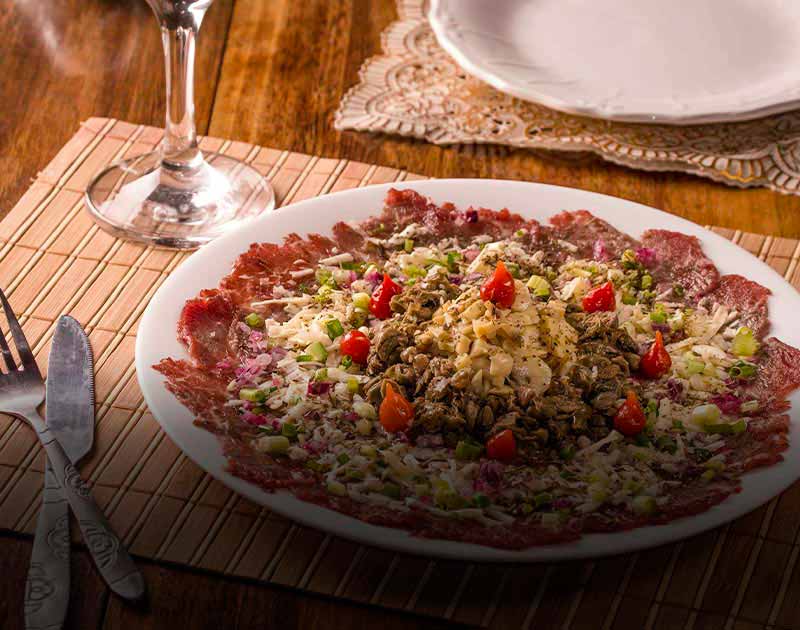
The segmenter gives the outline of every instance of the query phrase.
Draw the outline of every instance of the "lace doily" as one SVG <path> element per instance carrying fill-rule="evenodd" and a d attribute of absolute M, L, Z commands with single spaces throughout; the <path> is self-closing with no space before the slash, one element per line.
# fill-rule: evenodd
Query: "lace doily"
<path fill-rule="evenodd" d="M 382 35 L 383 54 L 367 60 L 360 70 L 360 81 L 344 97 L 335 118 L 335 128 L 390 133 L 419 138 L 438 144 L 469 143 L 491 143 L 533 149 L 590 151 L 614 163 L 642 170 L 688 172 L 738 187 L 764 186 L 783 193 L 800 194 L 800 110 L 746 122 L 687 126 L 656 125 L 610 122 L 567 114 L 511 97 L 466 74 L 438 44 L 427 21 L 425 0 L 398 0 L 399 20 L 391 24 Z"/>

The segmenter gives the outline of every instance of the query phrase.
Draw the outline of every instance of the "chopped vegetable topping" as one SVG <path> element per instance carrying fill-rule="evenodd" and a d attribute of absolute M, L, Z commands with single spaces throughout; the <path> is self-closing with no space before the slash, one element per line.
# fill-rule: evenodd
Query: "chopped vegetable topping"
<path fill-rule="evenodd" d="M 491 277 L 481 286 L 480 295 L 483 300 L 492 302 L 498 306 L 509 309 L 514 302 L 515 292 L 514 279 L 502 261 L 499 261 L 495 270 Z"/>
<path fill-rule="evenodd" d="M 625 402 L 619 408 L 614 418 L 614 428 L 623 434 L 630 437 L 638 434 L 645 428 L 647 420 L 635 393 L 631 389 L 627 394 Z"/>
<path fill-rule="evenodd" d="M 611 311 L 615 310 L 616 305 L 613 282 L 609 281 L 602 285 L 590 290 L 583 298 L 581 303 L 584 311 L 590 313 L 601 311 Z"/>

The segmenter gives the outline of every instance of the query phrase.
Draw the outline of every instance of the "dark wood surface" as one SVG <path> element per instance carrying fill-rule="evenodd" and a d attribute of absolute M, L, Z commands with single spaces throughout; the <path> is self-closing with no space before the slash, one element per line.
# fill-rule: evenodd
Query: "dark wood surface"
<path fill-rule="evenodd" d="M 395 17 L 393 0 L 216 0 L 206 17 L 198 46 L 197 117 L 199 132 L 285 149 L 378 163 L 433 176 L 477 176 L 543 181 L 603 192 L 652 205 L 699 222 L 791 237 L 800 237 L 800 200 L 759 189 L 740 191 L 686 175 L 642 173 L 607 164 L 597 159 L 547 155 L 489 147 L 437 147 L 420 142 L 380 136 L 333 131 L 333 114 L 344 91 L 356 81 L 358 69 L 365 58 L 380 51 L 379 34 Z M 163 120 L 163 74 L 158 29 L 144 0 L 59 0 L 55 2 L 0 0 L 0 218 L 13 206 L 31 180 L 75 131 L 79 122 L 91 116 L 109 116 L 157 126 Z M 309 628 L 438 627 L 436 622 L 425 619 L 151 563 L 142 563 L 151 592 L 145 605 L 132 608 L 109 595 L 84 552 L 77 552 L 73 570 L 76 587 L 68 628 Z M 0 534 L 0 629 L 22 628 L 22 591 L 31 545 L 29 540 Z"/>

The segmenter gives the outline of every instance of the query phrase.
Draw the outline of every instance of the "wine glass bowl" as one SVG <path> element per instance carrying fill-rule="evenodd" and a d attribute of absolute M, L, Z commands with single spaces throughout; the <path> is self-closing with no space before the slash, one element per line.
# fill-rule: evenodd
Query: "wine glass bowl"
<path fill-rule="evenodd" d="M 203 152 L 198 145 L 195 123 L 193 94 L 195 41 L 203 18 L 212 0 L 147 0 L 159 21 L 164 48 L 167 101 L 164 136 L 157 150 L 144 155 L 122 160 L 107 167 L 96 176 L 87 189 L 85 201 L 92 218 L 106 230 L 120 237 L 162 246 L 187 249 L 198 247 L 238 224 L 274 207 L 274 194 L 270 185 L 256 169 L 237 159 L 218 153 Z"/>

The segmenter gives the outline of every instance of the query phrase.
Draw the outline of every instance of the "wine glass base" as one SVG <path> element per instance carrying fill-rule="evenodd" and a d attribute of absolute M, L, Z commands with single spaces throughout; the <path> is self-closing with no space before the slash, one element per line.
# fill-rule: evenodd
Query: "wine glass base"
<path fill-rule="evenodd" d="M 218 153 L 206 153 L 190 167 L 162 162 L 161 151 L 154 152 L 113 163 L 98 174 L 86 189 L 85 202 L 91 216 L 102 228 L 118 237 L 159 246 L 182 249 L 197 248 L 245 221 L 274 208 L 275 200 L 272 188 L 265 178 L 252 167 L 236 159 Z"/>

